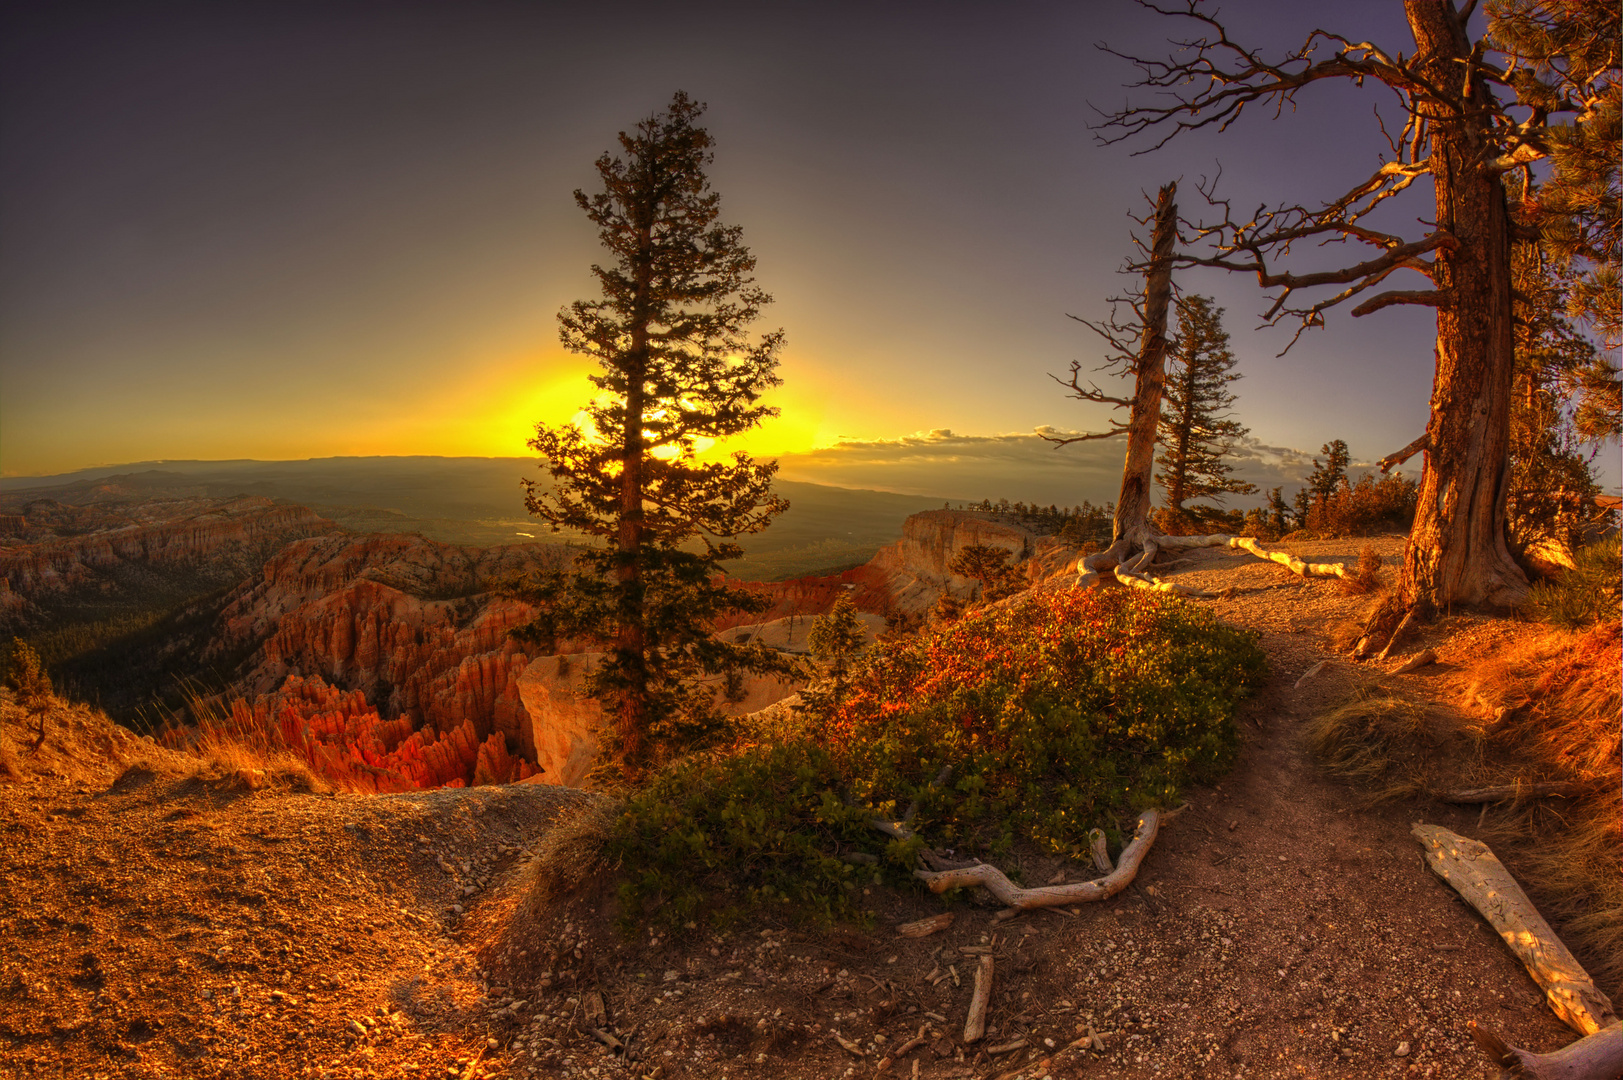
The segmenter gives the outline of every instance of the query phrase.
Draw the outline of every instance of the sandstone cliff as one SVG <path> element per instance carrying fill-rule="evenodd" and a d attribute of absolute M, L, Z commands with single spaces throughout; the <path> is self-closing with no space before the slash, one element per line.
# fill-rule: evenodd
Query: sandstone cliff
<path fill-rule="evenodd" d="M 341 536 L 317 538 L 290 544 L 265 564 L 262 574 L 239 587 L 220 613 L 209 649 L 210 657 L 249 656 L 234 677 L 233 689 L 257 707 L 281 691 L 290 679 L 319 677 L 326 684 L 359 693 L 380 716 L 443 735 L 467 727 L 481 744 L 498 734 L 512 752 L 526 752 L 525 714 L 516 683 L 531 658 L 508 633 L 531 615 L 526 605 L 494 596 L 490 589 L 507 576 L 558 562 L 561 550 L 541 545 L 470 549 L 401 535 Z"/>

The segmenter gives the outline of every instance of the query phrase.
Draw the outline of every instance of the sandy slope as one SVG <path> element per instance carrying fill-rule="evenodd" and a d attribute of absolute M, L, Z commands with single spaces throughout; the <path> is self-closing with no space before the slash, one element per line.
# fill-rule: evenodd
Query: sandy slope
<path fill-rule="evenodd" d="M 333 797 L 184 777 L 191 764 L 100 733 L 89 716 L 59 727 L 60 749 L 20 763 L 62 773 L 0 786 L 0 1076 L 445 1076 L 872 1077 L 885 1056 L 922 1031 L 926 1040 L 886 1073 L 930 1077 L 1457 1077 L 1483 1074 L 1463 1025 L 1474 1018 L 1535 1049 L 1571 1040 L 1498 940 L 1425 867 L 1406 829 L 1416 815 L 1469 833 L 1474 817 L 1427 805 L 1377 807 L 1319 773 L 1300 746 L 1301 719 L 1379 673 L 1338 662 L 1297 691 L 1294 681 L 1326 652 L 1324 631 L 1362 606 L 1324 582 L 1298 583 L 1280 568 L 1209 550 L 1171 568 L 1191 582 L 1243 590 L 1217 606 L 1222 617 L 1261 629 L 1274 675 L 1245 713 L 1246 748 L 1237 770 L 1167 827 L 1132 890 L 1109 902 L 995 923 L 992 908 L 959 901 L 951 930 L 919 941 L 896 937 L 893 924 L 942 910 L 937 897 L 874 895 L 879 920 L 871 932 L 806 930 L 768 919 L 721 934 L 619 938 L 608 891 L 586 890 L 532 922 L 517 917 L 518 866 L 570 795 L 537 785 L 381 798 Z M 979 948 L 991 948 L 997 971 L 988 1038 L 969 1049 L 957 1045 Z M 1299 544 L 1302 555 L 1350 559 L 1356 542 Z M 1053 1055 L 1091 1025 L 1105 1046 Z M 67 760 L 101 739 L 105 768 Z M 1048 881 L 1061 865 L 1031 858 L 1026 880 Z M 123 771 L 144 754 L 152 768 Z M 1402 540 L 1377 542 L 1392 557 Z"/>

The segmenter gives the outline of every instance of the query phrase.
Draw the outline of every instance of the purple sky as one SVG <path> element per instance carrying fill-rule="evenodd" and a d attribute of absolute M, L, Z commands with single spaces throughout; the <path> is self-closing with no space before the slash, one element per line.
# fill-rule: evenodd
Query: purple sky
<path fill-rule="evenodd" d="M 1143 190 L 1181 176 L 1186 214 L 1198 210 L 1194 181 L 1220 164 L 1235 203 L 1330 197 L 1373 169 L 1381 142 L 1370 108 L 1393 100 L 1372 88 L 1310 87 L 1293 115 L 1248 117 L 1222 137 L 1204 133 L 1143 156 L 1094 143 L 1088 104 L 1118 105 L 1132 69 L 1092 47 L 1098 40 L 1159 54 L 1176 24 L 1114 0 L 1099 3 L 566 5 L 529 3 L 11 4 L 0 27 L 0 470 L 12 476 L 155 458 L 290 458 L 339 454 L 518 454 L 534 420 L 565 421 L 588 393 L 582 364 L 557 346 L 556 310 L 590 291 L 596 239 L 569 194 L 594 183 L 593 159 L 679 87 L 708 104 L 724 220 L 742 225 L 774 304 L 762 326 L 788 329 L 782 420 L 749 441 L 799 478 L 902 487 L 859 464 L 909 433 L 947 430 L 916 483 L 958 496 L 1020 497 L 1026 467 L 980 453 L 999 436 L 1101 425 L 1100 409 L 1065 400 L 1046 374 L 1099 356 L 1092 339 L 1064 315 L 1102 316 Z M 1400 447 L 1423 429 L 1432 371 L 1431 313 L 1400 308 L 1355 321 L 1342 312 L 1280 360 L 1288 331 L 1253 332 L 1264 300 L 1251 280 L 1191 271 L 1179 285 L 1218 298 L 1240 359 L 1239 414 L 1260 445 L 1311 451 L 1338 436 L 1364 461 Z M 1249 3 L 1229 5 L 1235 38 L 1284 49 L 1315 22 L 1398 49 L 1412 48 L 1398 3 Z M 1416 233 L 1431 204 L 1423 190 L 1392 215 Z M 1076 498 L 1110 497 L 1079 472 Z"/>

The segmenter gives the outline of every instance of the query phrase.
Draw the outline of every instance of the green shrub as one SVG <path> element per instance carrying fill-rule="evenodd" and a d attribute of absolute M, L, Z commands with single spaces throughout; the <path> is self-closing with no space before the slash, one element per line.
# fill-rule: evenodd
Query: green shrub
<path fill-rule="evenodd" d="M 1623 548 L 1617 535 L 1578 550 L 1575 556 L 1575 567 L 1561 574 L 1557 580 L 1537 583 L 1532 587 L 1527 606 L 1528 613 L 1537 620 L 1569 629 L 1578 629 L 1605 619 L 1616 619 L 1623 604 L 1623 586 L 1620 582 L 1620 566 L 1623 562 Z"/>
<path fill-rule="evenodd" d="M 918 848 L 925 844 L 1001 854 L 1019 840 L 1056 853 L 1082 853 L 1093 826 L 1111 831 L 1143 807 L 1175 805 L 1185 784 L 1215 778 L 1231 765 L 1238 745 L 1235 706 L 1265 673 L 1264 658 L 1252 633 L 1220 625 L 1206 609 L 1176 598 L 1126 589 L 1034 595 L 1021 603 L 978 611 L 913 638 L 874 645 L 853 673 L 845 698 L 827 720 L 774 721 L 772 730 L 740 731 L 740 743 L 728 754 L 670 769 L 629 800 L 611 842 L 611 852 L 629 871 L 623 895 L 630 918 L 657 906 L 668 921 L 688 921 L 725 894 L 746 905 L 786 904 L 827 917 L 861 916 L 860 887 L 879 881 L 906 882 Z M 891 842 L 868 824 L 874 818 L 897 818 L 916 800 L 915 840 Z M 948 784 L 932 783 L 945 765 L 953 770 Z"/>

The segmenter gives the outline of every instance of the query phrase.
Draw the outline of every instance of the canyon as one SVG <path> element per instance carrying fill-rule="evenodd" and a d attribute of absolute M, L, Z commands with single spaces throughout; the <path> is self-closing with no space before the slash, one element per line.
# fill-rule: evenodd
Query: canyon
<path fill-rule="evenodd" d="M 164 731 L 163 740 L 178 747 L 224 736 L 294 753 L 324 775 L 357 790 L 382 791 L 537 779 L 570 785 L 586 784 L 598 751 L 599 706 L 582 692 L 582 681 L 599 657 L 582 646 L 566 647 L 561 655 L 540 655 L 510 634 L 533 615 L 529 606 L 503 594 L 502 585 L 523 575 L 560 568 L 572 557 L 568 545 L 534 543 L 472 548 L 407 534 L 352 534 L 299 505 L 253 497 L 132 500 L 115 489 L 76 505 L 37 498 L 13 509 L 0 555 L 9 610 L 37 620 L 70 598 L 140 590 L 130 583 L 185 571 L 193 585 L 236 578 L 228 591 L 190 609 L 192 636 L 165 647 L 220 675 L 219 685 L 191 695 L 184 719 Z M 920 618 L 943 594 L 968 600 L 977 586 L 948 569 L 956 553 L 972 543 L 1004 548 L 1036 579 L 1074 566 L 1077 550 L 993 514 L 933 509 L 905 518 L 898 539 L 861 566 L 832 574 L 742 585 L 771 599 L 768 611 L 723 619 L 716 632 L 803 654 L 811 622 L 842 596 L 851 595 L 873 639 L 890 620 Z M 759 676 L 727 690 L 718 679 L 711 692 L 725 715 L 749 713 L 794 695 L 799 682 Z"/>

